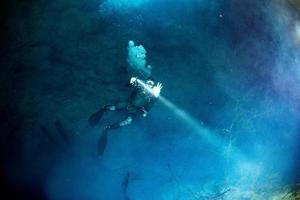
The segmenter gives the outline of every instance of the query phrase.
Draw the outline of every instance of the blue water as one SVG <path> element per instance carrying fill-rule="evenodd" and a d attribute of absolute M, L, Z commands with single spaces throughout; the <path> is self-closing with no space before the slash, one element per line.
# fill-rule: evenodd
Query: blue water
<path fill-rule="evenodd" d="M 16 169 L 22 176 L 15 175 L 13 170 L 6 170 L 15 185 L 38 184 L 45 199 L 98 199 L 125 200 L 222 199 L 266 199 L 284 185 L 299 183 L 299 106 L 300 92 L 299 45 L 300 37 L 297 33 L 297 19 L 292 8 L 274 1 L 254 1 L 228 0 L 224 1 L 186 0 L 150 0 L 122 1 L 112 0 L 79 2 L 74 0 L 48 3 L 33 2 L 26 22 L 30 22 L 32 30 L 18 21 L 21 30 L 33 31 L 27 37 L 44 41 L 45 45 L 30 46 L 13 57 L 13 63 L 20 59 L 32 67 L 30 72 L 22 74 L 25 85 L 18 89 L 19 103 L 19 113 L 23 126 L 19 152 L 22 169 Z M 130 90 L 125 87 L 129 75 L 126 71 L 127 44 L 130 39 L 143 45 L 147 51 L 147 62 L 153 67 L 152 76 L 164 85 L 161 94 L 164 99 L 157 102 L 147 117 L 135 120 L 131 126 L 111 131 L 104 154 L 100 158 L 96 153 L 97 142 L 103 126 L 122 118 L 124 113 L 107 113 L 100 124 L 92 129 L 87 122 L 88 116 L 105 104 L 122 101 L 130 96 Z M 58 135 L 52 123 L 58 119 L 67 124 L 69 131 L 65 140 Z M 55 137 L 53 142 L 40 129 L 45 123 Z"/>

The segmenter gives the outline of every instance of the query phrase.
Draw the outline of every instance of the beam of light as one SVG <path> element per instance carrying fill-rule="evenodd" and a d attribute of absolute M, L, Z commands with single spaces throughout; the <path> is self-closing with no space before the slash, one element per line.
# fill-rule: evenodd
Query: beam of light
<path fill-rule="evenodd" d="M 213 131 L 205 127 L 205 126 L 192 116 L 181 108 L 177 106 L 169 100 L 166 98 L 160 95 L 160 89 L 158 90 L 154 90 L 156 89 L 150 87 L 142 81 L 134 77 L 131 80 L 131 84 L 134 80 L 135 81 L 141 86 L 160 100 L 160 102 L 170 110 L 185 123 L 197 134 L 201 136 L 203 140 L 207 142 L 222 153 L 222 152 L 226 152 L 228 149 L 224 146 L 224 142 Z M 236 158 L 241 158 L 239 151 L 236 149 L 232 149 L 235 154 Z"/>
<path fill-rule="evenodd" d="M 161 102 L 168 108 L 178 117 L 190 127 L 192 128 L 193 132 L 200 136 L 205 141 L 212 146 L 216 151 L 225 156 L 228 156 L 229 151 L 228 150 L 228 145 L 225 144 L 224 140 L 213 131 L 207 128 L 200 122 L 184 110 L 173 103 L 171 101 L 160 95 L 158 98 L 159 98 L 160 102 Z M 230 157 L 235 159 L 238 160 L 244 160 L 246 159 L 242 154 L 239 149 L 236 148 L 232 146 L 230 146 L 231 150 L 230 151 Z"/>
<path fill-rule="evenodd" d="M 215 153 L 221 155 L 227 159 L 234 159 L 234 161 L 248 162 L 241 152 L 236 147 L 230 146 L 230 153 L 229 151 L 228 144 L 219 136 L 213 131 L 209 129 L 183 109 L 176 105 L 166 98 L 160 95 L 160 91 L 161 87 L 159 87 L 159 90 L 154 90 L 154 87 L 149 87 L 146 83 L 134 77 L 129 81 L 133 84 L 134 82 L 138 84 L 150 93 L 154 95 L 160 102 L 177 116 L 183 122 L 187 125 L 187 127 L 191 128 L 192 132 L 200 136 L 203 141 L 210 145 Z"/>
<path fill-rule="evenodd" d="M 162 96 L 159 96 L 159 100 L 177 116 L 183 120 L 189 127 L 191 127 L 194 132 L 198 134 L 207 141 L 215 146 L 221 145 L 221 143 L 220 139 L 215 136 L 212 132 L 212 131 L 203 126 L 201 123 L 185 111 L 177 106 L 169 100 Z"/>

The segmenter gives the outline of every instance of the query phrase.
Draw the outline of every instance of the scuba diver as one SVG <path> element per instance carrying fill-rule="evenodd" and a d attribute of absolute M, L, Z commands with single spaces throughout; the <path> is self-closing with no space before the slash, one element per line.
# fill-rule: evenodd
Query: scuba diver
<path fill-rule="evenodd" d="M 107 141 L 108 132 L 111 130 L 126 126 L 131 124 L 133 120 L 134 120 L 140 116 L 146 117 L 148 113 L 159 96 L 162 88 L 162 84 L 158 82 L 155 86 L 154 81 L 150 79 L 143 81 L 133 76 L 130 80 L 130 84 L 134 87 L 134 91 L 132 93 L 128 102 L 122 102 L 115 105 L 107 105 L 103 106 L 100 110 L 91 115 L 88 120 L 90 125 L 94 126 L 99 123 L 104 113 L 108 111 L 125 111 L 127 116 L 124 120 L 108 125 L 104 126 L 102 133 L 98 141 L 98 155 L 102 155 L 105 149 Z"/>

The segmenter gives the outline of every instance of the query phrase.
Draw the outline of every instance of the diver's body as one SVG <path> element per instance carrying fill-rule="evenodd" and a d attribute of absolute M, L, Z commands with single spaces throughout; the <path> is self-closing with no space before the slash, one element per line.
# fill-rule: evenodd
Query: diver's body
<path fill-rule="evenodd" d="M 90 125 L 94 126 L 99 123 L 103 115 L 107 111 L 121 111 L 125 110 L 126 114 L 126 118 L 118 122 L 108 125 L 104 127 L 103 131 L 98 143 L 98 154 L 101 155 L 103 154 L 106 144 L 108 131 L 114 129 L 129 125 L 131 124 L 133 120 L 140 116 L 146 117 L 148 113 L 157 99 L 158 96 L 162 87 L 159 82 L 155 87 L 153 81 L 149 80 L 145 82 L 133 77 L 130 81 L 131 85 L 135 88 L 132 94 L 131 94 L 129 102 L 122 102 L 115 105 L 105 105 L 102 109 L 90 116 L 89 121 Z"/>

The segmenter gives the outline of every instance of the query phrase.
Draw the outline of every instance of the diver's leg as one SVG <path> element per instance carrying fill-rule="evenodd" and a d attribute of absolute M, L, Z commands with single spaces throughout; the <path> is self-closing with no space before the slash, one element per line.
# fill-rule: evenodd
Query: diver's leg
<path fill-rule="evenodd" d="M 97 125 L 100 121 L 104 113 L 109 110 L 113 111 L 116 110 L 116 106 L 112 105 L 106 105 L 104 106 L 98 111 L 94 113 L 89 117 L 88 121 L 91 126 L 93 126 Z"/>
<path fill-rule="evenodd" d="M 98 141 L 98 155 L 102 156 L 101 155 L 103 154 L 106 147 L 107 141 L 108 131 L 119 128 L 125 126 L 130 125 L 132 122 L 133 117 L 130 114 L 126 119 L 119 122 L 115 123 L 111 125 L 105 126 L 100 137 Z"/>
<path fill-rule="evenodd" d="M 100 121 L 103 115 L 106 111 L 115 111 L 126 110 L 127 106 L 128 106 L 128 102 L 121 102 L 114 105 L 107 105 L 103 106 L 100 110 L 94 113 L 89 117 L 88 121 L 91 126 L 93 126 L 97 125 Z"/>
<path fill-rule="evenodd" d="M 106 127 L 105 126 L 100 137 L 98 141 L 97 149 L 99 157 L 100 156 L 103 154 L 106 147 L 108 134 L 108 128 Z"/>
<path fill-rule="evenodd" d="M 118 103 L 114 106 L 115 110 L 119 111 L 124 110 L 126 110 L 129 104 L 128 102 L 120 102 Z"/>
<path fill-rule="evenodd" d="M 129 115 L 125 118 L 127 119 L 122 120 L 122 121 L 115 123 L 111 125 L 108 125 L 107 128 L 111 130 L 114 129 L 120 128 L 121 127 L 126 126 L 131 124 L 133 119 L 133 116 Z"/>

